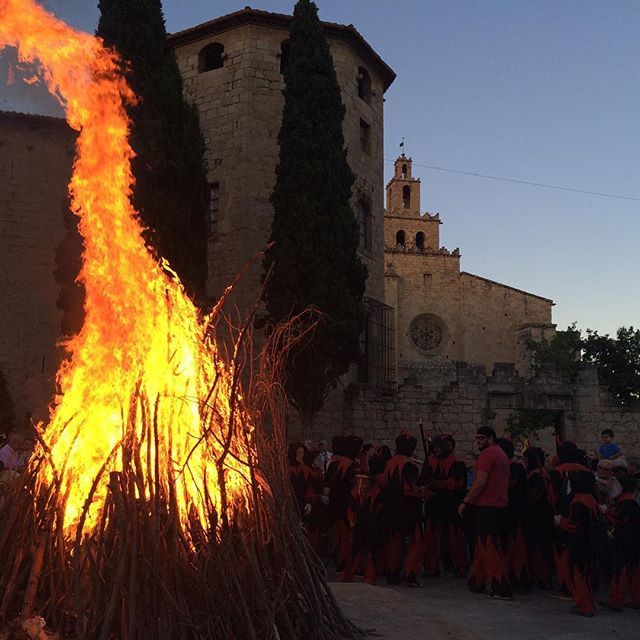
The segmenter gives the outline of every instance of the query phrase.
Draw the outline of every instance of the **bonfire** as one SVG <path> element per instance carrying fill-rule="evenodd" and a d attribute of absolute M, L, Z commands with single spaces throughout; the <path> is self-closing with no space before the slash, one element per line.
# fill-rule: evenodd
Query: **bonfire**
<path fill-rule="evenodd" d="M 289 496 L 284 461 L 284 399 L 277 378 L 282 347 L 293 339 L 291 325 L 276 331 L 264 348 L 257 368 L 245 366 L 251 346 L 250 322 L 235 331 L 224 319 L 223 300 L 207 316 L 199 312 L 168 263 L 155 257 L 143 241 L 139 219 L 129 200 L 133 183 L 126 104 L 137 100 L 122 75 L 119 57 L 96 37 L 72 29 L 31 0 L 0 0 L 0 51 L 10 45 L 63 105 L 69 125 L 79 133 L 69 196 L 85 246 L 80 278 L 86 290 L 85 321 L 81 331 L 64 345 L 69 355 L 57 374 L 58 395 L 53 401 L 47 425 L 38 425 L 38 445 L 29 466 L 6 497 L 0 523 L 0 622 L 8 632 L 35 638 L 159 639 L 232 638 L 240 639 L 357 637 L 358 632 L 342 617 L 326 585 L 323 568 L 306 543 Z M 225 349 L 216 338 L 220 326 L 235 340 Z M 264 428 L 265 415 L 270 419 L 269 434 Z"/>

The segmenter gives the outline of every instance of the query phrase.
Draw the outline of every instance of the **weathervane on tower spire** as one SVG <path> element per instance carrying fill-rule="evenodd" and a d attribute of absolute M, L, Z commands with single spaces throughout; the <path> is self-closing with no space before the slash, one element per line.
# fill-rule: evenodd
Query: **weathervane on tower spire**
<path fill-rule="evenodd" d="M 405 157 L 404 148 L 405 144 L 405 140 L 403 136 L 400 146 L 399 144 L 401 151 L 401 157 Z"/>

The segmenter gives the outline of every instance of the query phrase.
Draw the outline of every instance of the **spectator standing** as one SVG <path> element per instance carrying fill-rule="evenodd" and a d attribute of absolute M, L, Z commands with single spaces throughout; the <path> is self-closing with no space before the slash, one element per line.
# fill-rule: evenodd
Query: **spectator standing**
<path fill-rule="evenodd" d="M 328 448 L 327 440 L 320 440 L 316 446 L 317 453 L 313 462 L 313 467 L 320 470 L 325 477 L 333 454 Z"/>
<path fill-rule="evenodd" d="M 610 429 L 606 429 L 601 432 L 601 437 L 602 443 L 599 448 L 600 458 L 609 460 L 613 458 L 621 452 L 619 445 L 614 442 L 614 432 Z"/>
<path fill-rule="evenodd" d="M 476 465 L 476 476 L 472 486 L 459 506 L 459 514 L 463 515 L 467 508 L 472 509 L 475 536 L 474 557 L 471 574 L 468 584 L 472 591 L 484 593 L 487 588 L 489 597 L 502 600 L 512 600 L 513 589 L 508 576 L 505 552 L 503 545 L 504 535 L 505 512 L 508 505 L 508 494 L 510 463 L 505 453 L 496 443 L 496 433 L 491 427 L 483 426 L 478 429 L 476 436 L 476 443 L 480 452 Z"/>
<path fill-rule="evenodd" d="M 3 465 L 4 470 L 17 471 L 22 471 L 26 465 L 27 459 L 25 438 L 17 432 L 10 433 L 10 435 L 6 444 L 0 448 L 0 461 Z"/>

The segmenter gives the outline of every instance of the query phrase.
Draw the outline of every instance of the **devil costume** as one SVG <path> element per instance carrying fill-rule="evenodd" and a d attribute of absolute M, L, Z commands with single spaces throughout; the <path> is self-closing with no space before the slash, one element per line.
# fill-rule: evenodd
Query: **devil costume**
<path fill-rule="evenodd" d="M 326 485 L 329 490 L 329 507 L 333 530 L 336 565 L 339 572 L 344 570 L 350 558 L 352 539 L 352 531 L 358 504 L 354 491 L 357 468 L 356 458 L 362 445 L 362 440 L 353 436 L 335 436 L 332 441 L 333 455 L 326 474 Z"/>
<path fill-rule="evenodd" d="M 432 452 L 425 464 L 423 471 L 423 482 L 434 494 L 428 505 L 425 538 L 425 563 L 428 573 L 432 576 L 438 576 L 443 539 L 448 550 L 453 568 L 457 575 L 465 575 L 468 568 L 465 540 L 463 534 L 462 519 L 458 513 L 458 506 L 466 494 L 466 468 L 463 462 L 453 454 L 455 440 L 449 434 L 440 434 L 432 442 Z"/>
<path fill-rule="evenodd" d="M 595 482 L 593 475 L 590 471 L 574 471 L 569 474 L 572 491 L 572 497 L 567 516 L 559 516 L 559 527 L 564 532 L 568 550 L 568 561 L 569 575 L 573 589 L 573 596 L 576 604 L 575 613 L 589 617 L 594 614 L 593 587 L 593 573 L 595 557 L 598 551 L 598 546 L 606 542 L 606 531 L 600 510 L 594 496 Z"/>
<path fill-rule="evenodd" d="M 404 572 L 407 583 L 414 586 L 419 586 L 418 578 L 424 558 L 423 499 L 429 493 L 418 485 L 420 470 L 412 458 L 417 442 L 416 438 L 407 433 L 401 433 L 396 439 L 396 452 L 387 465 L 384 476 L 384 511 L 389 534 L 387 549 L 387 581 L 390 585 L 399 583 L 402 560 L 403 543 L 406 539 L 408 543 Z"/>
<path fill-rule="evenodd" d="M 612 529 L 612 544 L 613 566 L 610 594 L 605 604 L 606 607 L 619 611 L 623 610 L 625 593 L 631 591 L 631 608 L 640 608 L 640 505 L 635 501 L 633 493 L 635 486 L 635 479 L 631 477 L 625 477 L 620 479 L 623 489 L 623 493 L 617 497 L 613 506 L 607 510 L 606 518 Z"/>

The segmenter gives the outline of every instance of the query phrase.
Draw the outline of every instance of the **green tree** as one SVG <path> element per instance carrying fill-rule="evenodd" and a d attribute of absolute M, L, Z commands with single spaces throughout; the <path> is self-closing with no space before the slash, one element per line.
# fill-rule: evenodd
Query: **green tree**
<path fill-rule="evenodd" d="M 271 233 L 272 244 L 265 254 L 264 267 L 271 272 L 265 283 L 265 300 L 271 327 L 308 307 L 316 307 L 323 315 L 311 337 L 290 351 L 285 362 L 285 388 L 290 401 L 299 412 L 304 424 L 308 425 L 337 379 L 359 356 L 359 338 L 363 315 L 361 303 L 367 275 L 366 268 L 357 255 L 359 239 L 357 223 L 350 201 L 354 176 L 348 164 L 342 127 L 345 112 L 330 51 L 318 17 L 317 6 L 309 0 L 300 0 L 296 3 L 290 34 L 290 56 L 285 72 L 285 102 L 279 140 L 280 152 L 276 183 L 271 198 L 274 211 Z"/>
<path fill-rule="evenodd" d="M 527 346 L 531 361 L 532 374 L 537 375 L 544 366 L 553 366 L 563 377 L 572 382 L 576 380 L 577 374 L 582 366 L 581 353 L 583 346 L 581 332 L 576 327 L 576 322 L 563 331 L 557 331 L 550 340 L 545 339 L 538 341 L 528 341 Z"/>
<path fill-rule="evenodd" d="M 145 240 L 161 256 L 167 259 L 189 292 L 196 295 L 204 292 L 207 269 L 207 217 L 209 192 L 204 161 L 204 144 L 196 109 L 184 100 L 182 80 L 174 53 L 167 48 L 165 24 L 160 0 L 99 0 L 101 15 L 97 32 L 107 46 L 117 49 L 126 62 L 126 78 L 141 101 L 128 109 L 132 122 L 130 141 L 136 155 L 131 165 L 136 181 L 132 200 L 146 228 Z"/>
<path fill-rule="evenodd" d="M 607 334 L 602 336 L 595 331 L 587 330 L 587 336 L 583 344 L 584 354 L 583 358 L 585 362 L 597 365 L 599 378 L 602 383 L 607 385 L 610 391 L 622 405 L 628 405 L 640 402 L 640 330 L 636 330 L 632 327 L 620 327 L 617 332 L 616 339 Z"/>

